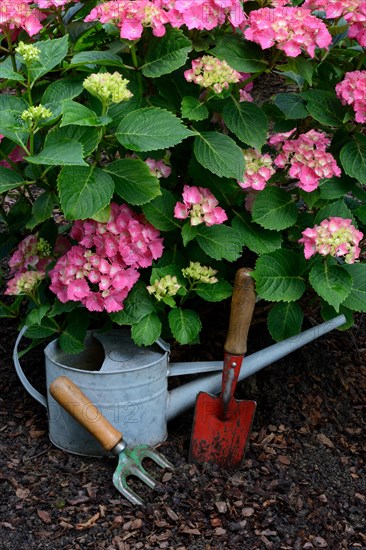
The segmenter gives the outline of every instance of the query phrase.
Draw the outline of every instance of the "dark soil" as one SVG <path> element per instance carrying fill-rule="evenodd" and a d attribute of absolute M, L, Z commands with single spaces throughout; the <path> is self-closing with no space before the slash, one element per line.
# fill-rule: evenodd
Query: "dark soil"
<path fill-rule="evenodd" d="M 118 493 L 111 482 L 116 460 L 86 458 L 72 455 L 57 449 L 49 442 L 46 411 L 25 392 L 14 371 L 11 356 L 17 328 L 6 320 L 1 322 L 0 407 L 0 549 L 56 549 L 131 550 L 149 548 L 182 550 L 187 549 L 305 549 L 320 548 L 357 550 L 366 548 L 365 406 L 366 402 L 366 319 L 358 317 L 355 326 L 347 332 L 332 332 L 264 370 L 240 385 L 236 397 L 255 399 L 258 403 L 251 439 L 244 463 L 239 470 L 227 471 L 208 465 L 198 466 L 187 463 L 193 414 L 189 413 L 169 424 L 169 437 L 158 449 L 177 466 L 173 474 L 148 466 L 163 482 L 164 490 L 156 492 L 134 481 L 134 487 L 147 503 L 144 507 L 133 506 Z M 41 349 L 23 360 L 27 373 L 40 383 L 43 375 L 43 358 Z M 223 345 L 224 333 L 219 331 L 201 349 L 201 359 L 217 358 Z M 251 352 L 271 343 L 263 327 L 259 325 L 250 330 Z M 191 349 L 186 359 L 192 359 Z"/>

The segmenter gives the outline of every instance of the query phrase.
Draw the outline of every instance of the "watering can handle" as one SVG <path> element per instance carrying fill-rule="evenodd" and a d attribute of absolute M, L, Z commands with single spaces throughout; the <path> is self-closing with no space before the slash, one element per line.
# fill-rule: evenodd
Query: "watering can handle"
<path fill-rule="evenodd" d="M 24 387 L 32 397 L 38 401 L 42 405 L 47 409 L 47 401 L 46 397 L 39 392 L 31 385 L 24 372 L 19 362 L 18 347 L 21 339 L 24 335 L 28 327 L 24 326 L 21 330 L 16 340 L 13 352 L 13 360 L 16 371 L 19 378 Z"/>
<path fill-rule="evenodd" d="M 118 443 L 122 441 L 122 433 L 118 430 L 103 416 L 101 412 L 79 388 L 70 379 L 65 376 L 60 376 L 51 383 L 49 391 L 53 398 L 92 435 L 94 436 L 106 451 L 110 451 L 114 449 Z"/>
<path fill-rule="evenodd" d="M 252 270 L 249 268 L 241 268 L 236 273 L 232 298 L 228 333 L 224 347 L 226 353 L 232 355 L 245 355 L 247 348 L 247 338 L 250 325 L 256 300 L 256 296 L 254 286 L 254 281 L 250 273 Z"/>

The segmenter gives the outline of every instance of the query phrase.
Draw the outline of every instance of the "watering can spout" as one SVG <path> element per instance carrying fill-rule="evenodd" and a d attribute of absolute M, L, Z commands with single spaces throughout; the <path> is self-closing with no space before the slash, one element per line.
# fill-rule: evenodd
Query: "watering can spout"
<path fill-rule="evenodd" d="M 345 323 L 346 319 L 343 314 L 333 319 L 311 328 L 301 333 L 247 356 L 244 362 L 244 367 L 241 371 L 239 377 L 239 381 L 251 376 L 265 367 L 329 332 L 339 327 Z M 201 391 L 211 393 L 219 393 L 221 386 L 221 379 L 222 377 L 221 372 L 218 374 L 213 374 L 187 383 L 169 392 L 166 417 L 168 421 L 185 412 L 194 406 L 197 394 Z M 174 369 L 182 373 L 184 369 L 184 363 L 171 363 L 170 368 L 170 374 L 174 376 Z M 222 368 L 222 362 L 210 362 L 213 367 Z"/>

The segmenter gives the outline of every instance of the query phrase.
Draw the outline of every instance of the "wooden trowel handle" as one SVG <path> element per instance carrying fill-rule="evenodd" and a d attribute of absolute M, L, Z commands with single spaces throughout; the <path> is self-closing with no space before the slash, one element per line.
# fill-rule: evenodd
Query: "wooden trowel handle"
<path fill-rule="evenodd" d="M 227 338 L 224 347 L 225 352 L 232 355 L 245 355 L 247 348 L 247 337 L 253 314 L 256 298 L 254 285 L 254 281 L 250 274 L 251 268 L 242 268 L 237 271 L 235 278 L 234 287 L 231 304 L 229 327 Z"/>
<path fill-rule="evenodd" d="M 122 439 L 122 434 L 103 416 L 101 412 L 90 400 L 71 380 L 64 376 L 60 376 L 53 381 L 50 386 L 50 392 L 53 398 L 74 418 L 91 434 L 94 436 L 106 451 L 112 450 Z"/>

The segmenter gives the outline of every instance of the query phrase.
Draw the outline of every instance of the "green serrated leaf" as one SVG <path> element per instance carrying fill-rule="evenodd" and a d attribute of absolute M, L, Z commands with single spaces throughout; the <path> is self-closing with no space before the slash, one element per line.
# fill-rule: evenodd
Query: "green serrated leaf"
<path fill-rule="evenodd" d="M 84 126 L 90 127 L 97 126 L 102 126 L 112 121 L 111 117 L 99 117 L 95 112 L 83 105 L 73 101 L 64 101 L 62 105 L 62 111 L 63 115 L 60 127 L 69 126 L 67 125 Z"/>
<path fill-rule="evenodd" d="M 187 221 L 183 226 L 181 230 L 181 234 L 184 247 L 185 245 L 186 247 L 188 243 L 194 239 L 195 239 L 198 233 L 198 227 L 196 226 L 192 226 L 190 222 L 191 221 Z"/>
<path fill-rule="evenodd" d="M 138 159 L 125 158 L 114 162 L 105 167 L 104 172 L 108 173 L 113 179 L 115 186 L 115 192 L 122 198 L 130 204 L 135 205 L 142 205 L 149 202 L 161 194 L 159 180 L 158 178 L 152 175 L 147 165 L 142 160 Z"/>
<path fill-rule="evenodd" d="M 351 219 L 355 223 L 353 215 L 350 209 L 346 205 L 343 198 L 337 201 L 333 202 L 327 204 L 327 205 L 320 209 L 315 218 L 314 223 L 318 224 L 325 219 L 332 217 L 339 217 L 347 219 Z"/>
<path fill-rule="evenodd" d="M 345 109 L 337 98 L 335 93 L 322 90 L 311 90 L 306 92 L 302 93 L 302 97 L 307 101 L 306 108 L 310 115 L 319 122 L 327 126 L 336 127 L 342 127 L 344 122 Z"/>
<path fill-rule="evenodd" d="M 321 308 L 321 314 L 324 321 L 329 321 L 333 319 L 338 315 L 343 314 L 346 319 L 345 323 L 336 329 L 342 331 L 347 330 L 353 326 L 354 322 L 354 317 L 353 312 L 346 308 L 340 305 L 338 314 L 332 306 L 325 302 L 323 302 Z"/>
<path fill-rule="evenodd" d="M 360 134 L 358 134 L 353 140 L 348 143 L 341 149 L 340 156 L 341 163 L 347 175 L 353 177 L 363 184 L 366 184 L 366 137 Z"/>
<path fill-rule="evenodd" d="M 12 66 L 10 62 L 10 57 L 9 55 L 8 59 L 1 63 L 0 64 L 0 79 L 17 81 L 22 82 L 24 81 L 24 76 L 19 73 L 14 71 Z"/>
<path fill-rule="evenodd" d="M 107 173 L 100 169 L 92 166 L 81 167 L 72 167 L 66 166 L 61 169 L 58 179 L 58 187 L 60 198 L 61 206 L 66 218 L 72 220 L 90 218 L 109 204 L 112 198 L 114 190 L 114 184 L 112 179 Z"/>
<path fill-rule="evenodd" d="M 154 37 L 150 40 L 148 50 L 145 58 L 145 62 L 141 69 L 144 76 L 154 78 L 171 73 L 185 64 L 189 53 L 192 49 L 192 43 L 185 35 L 182 30 L 172 27 L 167 27 L 166 34 L 162 37 Z"/>
<path fill-rule="evenodd" d="M 45 142 L 45 146 L 56 145 L 61 141 L 70 140 L 78 142 L 82 145 L 84 158 L 88 156 L 94 151 L 97 146 L 99 141 L 98 132 L 99 132 L 98 128 L 92 127 L 70 126 L 61 128 L 57 127 L 48 132 Z"/>
<path fill-rule="evenodd" d="M 148 346 L 153 344 L 160 337 L 162 326 L 160 319 L 156 313 L 152 312 L 143 317 L 139 322 L 135 323 L 131 326 L 131 334 L 132 338 L 137 345 L 142 346 Z"/>
<path fill-rule="evenodd" d="M 341 177 L 334 177 L 327 179 L 322 179 L 318 188 L 320 192 L 320 197 L 325 200 L 332 200 L 337 199 L 343 197 L 350 191 L 354 188 L 354 182 L 346 176 Z"/>
<path fill-rule="evenodd" d="M 216 132 L 202 132 L 194 139 L 194 154 L 199 163 L 207 169 L 217 175 L 229 178 L 232 177 L 237 180 L 241 180 L 245 169 L 245 163 L 243 153 L 239 146 L 229 136 Z"/>
<path fill-rule="evenodd" d="M 65 58 L 68 50 L 68 36 L 66 35 L 61 38 L 53 38 L 49 40 L 41 41 L 32 44 L 39 50 L 39 59 L 31 64 L 28 69 L 28 76 L 32 86 L 36 81 L 55 67 Z"/>
<path fill-rule="evenodd" d="M 67 326 L 59 338 L 59 343 L 64 352 L 74 354 L 82 352 L 84 348 L 84 342 L 86 337 L 89 320 L 89 315 L 88 311 L 82 308 L 78 308 L 69 313 L 68 318 Z"/>
<path fill-rule="evenodd" d="M 142 206 L 142 210 L 146 218 L 153 226 L 161 231 L 171 231 L 180 227 L 179 222 L 175 220 L 173 216 L 175 203 L 176 204 L 177 200 L 173 194 L 165 189 L 161 188 L 161 194 L 148 203 Z"/>
<path fill-rule="evenodd" d="M 323 262 L 315 265 L 310 271 L 309 278 L 310 283 L 316 292 L 338 312 L 340 304 L 344 301 L 351 291 L 352 285 L 352 277 L 341 266 L 328 264 L 328 262 Z"/>
<path fill-rule="evenodd" d="M 261 151 L 261 148 L 266 141 L 268 129 L 268 121 L 266 116 L 262 110 L 255 104 L 248 102 L 239 102 L 235 101 L 225 105 L 223 112 L 224 121 L 228 128 L 244 143 Z"/>
<path fill-rule="evenodd" d="M 0 166 L 0 193 L 4 193 L 11 189 L 21 186 L 24 182 L 23 178 L 16 172 L 3 166 Z"/>
<path fill-rule="evenodd" d="M 146 284 L 139 281 L 133 286 L 124 303 L 124 310 L 119 312 L 110 314 L 111 320 L 121 325 L 128 324 L 134 324 L 139 322 L 145 316 L 155 311 L 155 307 L 152 299 L 146 289 Z"/>
<path fill-rule="evenodd" d="M 355 263 L 350 265 L 344 265 L 343 268 L 352 278 L 352 285 L 350 293 L 347 297 L 342 303 L 343 306 L 352 310 L 360 312 L 366 312 L 366 263 Z"/>
<path fill-rule="evenodd" d="M 226 35 L 219 39 L 215 48 L 208 53 L 214 55 L 220 59 L 226 61 L 234 69 L 240 72 L 248 73 L 252 73 L 264 70 L 267 65 L 261 48 L 255 44 L 245 41 L 239 35 Z"/>
<path fill-rule="evenodd" d="M 32 310 L 27 316 L 25 321 L 25 325 L 29 327 L 33 325 L 40 325 L 42 321 L 42 320 L 47 313 L 49 309 L 49 305 L 42 305 Z M 27 334 L 28 336 L 28 331 Z"/>
<path fill-rule="evenodd" d="M 65 101 L 71 100 L 81 94 L 83 90 L 82 80 L 74 77 L 54 81 L 48 86 L 44 92 L 41 100 L 41 104 L 61 104 Z"/>
<path fill-rule="evenodd" d="M 81 52 L 73 56 L 70 63 L 70 68 L 77 66 L 84 65 L 90 65 L 94 66 L 96 65 L 107 66 L 124 67 L 122 60 L 119 56 L 108 51 L 94 50 L 96 51 L 87 51 Z"/>
<path fill-rule="evenodd" d="M 242 252 L 243 244 L 237 232 L 231 227 L 223 225 L 214 225 L 210 227 L 205 226 L 201 225 L 197 226 L 197 242 L 202 250 L 209 256 L 217 260 L 225 259 L 229 261 L 234 261 L 238 259 Z"/>
<path fill-rule="evenodd" d="M 297 210 L 296 205 L 290 193 L 275 187 L 267 187 L 256 196 L 253 207 L 253 221 L 257 223 L 266 229 L 273 230 L 281 230 L 292 226 L 296 222 L 297 216 Z"/>
<path fill-rule="evenodd" d="M 272 338 L 276 341 L 281 341 L 296 335 L 300 332 L 304 315 L 300 305 L 296 302 L 287 303 L 281 302 L 274 305 L 268 315 L 268 328 Z"/>
<path fill-rule="evenodd" d="M 35 227 L 39 224 L 51 218 L 54 209 L 58 202 L 57 196 L 54 193 L 46 191 L 41 194 L 35 201 L 32 206 L 32 215 L 31 219 L 27 223 L 27 228 L 33 229 Z"/>
<path fill-rule="evenodd" d="M 232 226 L 238 233 L 244 245 L 245 246 L 257 254 L 262 254 L 271 252 L 280 248 L 282 244 L 282 238 L 281 233 L 265 229 L 253 222 L 249 213 L 243 211 L 235 217 L 232 222 Z"/>
<path fill-rule="evenodd" d="M 182 117 L 194 121 L 199 121 L 207 119 L 209 115 L 209 112 L 206 106 L 199 101 L 199 99 L 191 96 L 185 96 L 182 100 L 181 109 Z"/>
<path fill-rule="evenodd" d="M 174 308 L 169 312 L 168 317 L 169 326 L 174 337 L 179 343 L 183 345 L 191 343 L 197 340 L 200 331 L 202 327 L 201 321 L 199 315 L 195 311 L 178 308 Z"/>
<path fill-rule="evenodd" d="M 0 94 L 0 133 L 12 141 L 21 146 L 26 144 L 28 141 L 29 133 L 21 119 L 21 115 L 24 110 L 28 109 L 29 105 L 21 98 L 14 95 Z"/>
<path fill-rule="evenodd" d="M 212 302 L 218 302 L 228 298 L 232 295 L 233 289 L 231 285 L 227 281 L 223 280 L 219 280 L 219 281 L 213 284 L 206 284 L 202 283 L 197 286 L 196 291 L 197 295 L 201 298 L 207 301 Z"/>
<path fill-rule="evenodd" d="M 359 207 L 353 211 L 354 215 L 364 224 L 366 224 L 366 204 L 363 204 L 363 205 Z"/>
<path fill-rule="evenodd" d="M 282 302 L 290 302 L 298 300 L 302 295 L 305 290 L 305 284 L 301 275 L 304 268 L 304 257 L 291 251 L 281 249 L 268 254 L 263 255 L 257 260 L 255 269 L 252 275 L 256 281 L 256 288 L 258 295 L 269 301 Z"/>
<path fill-rule="evenodd" d="M 28 162 L 35 164 L 40 164 L 48 166 L 88 166 L 86 162 L 82 159 L 84 154 L 82 144 L 76 141 L 64 139 L 53 145 L 46 145 L 44 148 L 39 154 L 27 157 Z"/>
<path fill-rule="evenodd" d="M 127 114 L 119 125 L 116 132 L 116 136 L 119 142 L 125 147 L 134 151 L 152 151 L 171 147 L 179 143 L 184 139 L 194 134 L 185 127 L 177 117 L 168 111 L 159 108 L 151 107 L 137 110 Z"/>
<path fill-rule="evenodd" d="M 284 114 L 286 119 L 300 119 L 307 118 L 309 114 L 305 106 L 305 102 L 301 95 L 302 94 L 286 93 L 278 93 L 275 98 L 275 104 Z"/>

